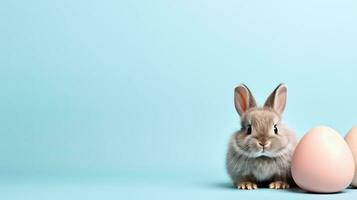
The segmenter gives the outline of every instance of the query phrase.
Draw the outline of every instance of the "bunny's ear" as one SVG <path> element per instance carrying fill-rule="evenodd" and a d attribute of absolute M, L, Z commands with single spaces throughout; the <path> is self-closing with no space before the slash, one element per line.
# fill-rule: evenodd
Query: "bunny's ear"
<path fill-rule="evenodd" d="M 250 91 L 246 85 L 243 84 L 238 86 L 235 89 L 235 95 L 234 97 L 235 107 L 240 116 L 241 115 L 249 109 L 249 108 L 256 107 L 256 103 L 255 100 Z"/>
<path fill-rule="evenodd" d="M 287 87 L 283 84 L 279 84 L 277 87 L 267 99 L 264 105 L 264 107 L 268 107 L 272 108 L 277 112 L 280 114 L 282 114 L 285 108 L 286 103 L 287 99 Z"/>

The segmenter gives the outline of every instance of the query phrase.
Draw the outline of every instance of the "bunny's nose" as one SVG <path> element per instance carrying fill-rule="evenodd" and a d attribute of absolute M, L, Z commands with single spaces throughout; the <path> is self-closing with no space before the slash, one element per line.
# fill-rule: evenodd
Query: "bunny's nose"
<path fill-rule="evenodd" d="M 259 142 L 259 145 L 263 147 L 267 144 L 265 143 Z"/>
<path fill-rule="evenodd" d="M 259 141 L 258 144 L 263 147 L 265 147 L 269 146 L 270 142 L 268 141 Z"/>

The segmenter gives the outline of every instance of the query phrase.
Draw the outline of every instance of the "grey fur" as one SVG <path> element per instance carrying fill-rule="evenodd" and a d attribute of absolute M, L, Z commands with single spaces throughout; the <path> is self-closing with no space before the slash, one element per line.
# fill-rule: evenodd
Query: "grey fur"
<path fill-rule="evenodd" d="M 266 103 L 264 107 L 251 107 L 249 102 L 237 102 L 240 103 L 246 103 L 248 108 L 245 112 L 241 113 L 240 112 L 242 128 L 233 134 L 230 140 L 226 160 L 226 165 L 227 171 L 235 185 L 245 182 L 250 182 L 256 184 L 264 182 L 282 181 L 291 184 L 293 183 L 291 176 L 290 168 L 291 158 L 296 145 L 296 138 L 293 132 L 286 125 L 281 122 L 281 113 L 275 111 L 273 103 Z M 275 89 L 273 93 L 269 97 L 267 101 L 272 102 L 283 102 L 285 105 L 285 101 L 274 101 L 275 97 L 280 98 Z M 243 85 L 244 86 L 239 86 L 235 89 L 236 93 L 238 87 L 245 87 L 249 93 L 247 100 L 251 101 L 255 101 L 247 86 Z M 251 134 L 247 134 L 247 128 L 249 124 L 251 127 Z M 278 129 L 278 134 L 275 134 L 274 129 L 274 124 Z M 258 143 L 266 144 L 265 149 Z M 281 84 L 277 87 L 286 87 Z"/>

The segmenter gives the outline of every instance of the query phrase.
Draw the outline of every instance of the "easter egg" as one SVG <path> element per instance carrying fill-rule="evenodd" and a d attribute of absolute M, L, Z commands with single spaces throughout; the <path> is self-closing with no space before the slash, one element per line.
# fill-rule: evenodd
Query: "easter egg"
<path fill-rule="evenodd" d="M 349 147 L 343 138 L 334 129 L 324 126 L 320 126 L 311 129 L 305 134 L 296 147 L 295 151 L 292 158 L 291 168 L 292 176 L 297 185 L 302 189 L 310 192 L 323 193 L 331 193 L 338 192 L 346 188 L 351 182 L 354 176 L 355 168 L 352 153 Z"/>
<path fill-rule="evenodd" d="M 345 138 L 345 139 L 351 150 L 354 158 L 355 164 L 355 175 L 353 180 L 351 184 L 352 186 L 357 187 L 357 126 L 355 126 L 348 132 Z"/>

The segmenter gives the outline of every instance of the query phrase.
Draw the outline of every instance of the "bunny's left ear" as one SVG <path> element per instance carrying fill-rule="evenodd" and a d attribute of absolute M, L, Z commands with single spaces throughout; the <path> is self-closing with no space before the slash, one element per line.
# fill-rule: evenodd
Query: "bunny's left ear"
<path fill-rule="evenodd" d="M 280 114 L 282 114 L 285 108 L 287 99 L 287 87 L 283 84 L 279 84 L 277 87 L 270 95 L 267 99 L 264 105 L 264 107 L 268 107 L 272 108 L 277 112 Z"/>

